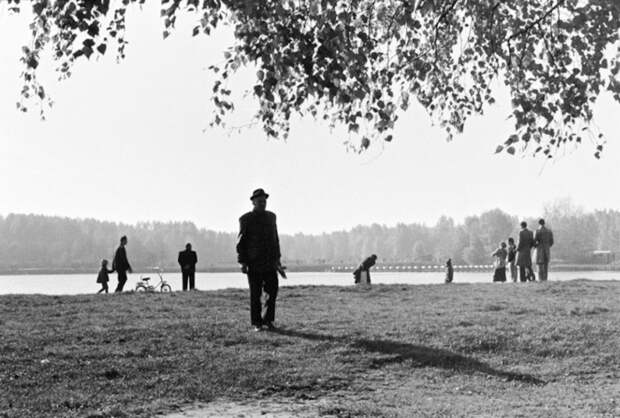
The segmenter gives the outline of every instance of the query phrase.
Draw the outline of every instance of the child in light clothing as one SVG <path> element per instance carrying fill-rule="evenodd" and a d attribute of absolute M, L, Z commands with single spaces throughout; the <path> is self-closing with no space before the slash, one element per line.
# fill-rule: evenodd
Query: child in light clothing
<path fill-rule="evenodd" d="M 493 282 L 506 282 L 506 259 L 508 255 L 505 242 L 501 242 L 499 248 L 494 251 L 491 255 L 495 258 L 494 264 L 495 270 L 493 278 Z"/>

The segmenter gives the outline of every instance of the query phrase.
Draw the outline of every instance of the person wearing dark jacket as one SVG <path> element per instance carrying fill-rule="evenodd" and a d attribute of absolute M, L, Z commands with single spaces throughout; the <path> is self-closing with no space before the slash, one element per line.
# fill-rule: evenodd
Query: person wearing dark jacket
<path fill-rule="evenodd" d="M 513 238 L 509 236 L 508 241 L 508 247 L 507 252 L 508 250 L 507 263 L 509 268 L 510 276 L 513 282 L 517 282 L 517 269 L 516 262 L 517 248 Z"/>
<path fill-rule="evenodd" d="M 452 283 L 454 275 L 454 271 L 451 258 L 449 258 L 446 262 L 446 270 L 445 283 Z"/>
<path fill-rule="evenodd" d="M 250 292 L 250 313 L 251 323 L 255 331 L 260 331 L 263 325 L 270 329 L 274 328 L 276 301 L 278 290 L 278 270 L 282 269 L 280 261 L 281 255 L 275 214 L 266 210 L 267 199 L 269 195 L 262 189 L 256 189 L 250 198 L 254 207 L 252 211 L 245 214 L 239 219 L 240 226 L 237 245 L 238 261 L 241 265 L 242 272 L 248 276 Z M 261 317 L 261 295 L 264 290 L 267 296 L 265 314 Z"/>
<path fill-rule="evenodd" d="M 550 249 L 554 243 L 554 239 L 552 231 L 546 227 L 544 219 L 540 219 L 539 222 L 540 227 L 536 231 L 534 238 L 536 247 L 536 262 L 539 267 L 539 279 L 542 281 L 546 281 L 548 277 L 548 268 L 550 260 Z"/>
<path fill-rule="evenodd" d="M 118 285 L 114 292 L 122 292 L 125 284 L 127 280 L 127 272 L 133 272 L 128 260 L 125 247 L 128 242 L 127 236 L 123 236 L 120 240 L 120 245 L 116 251 L 113 261 L 112 265 L 112 269 L 117 272 L 118 280 Z"/>
<path fill-rule="evenodd" d="M 364 273 L 366 277 L 366 281 L 365 284 L 371 284 L 370 275 L 370 268 L 375 265 L 377 258 L 376 254 L 372 254 L 372 255 L 364 260 L 357 268 L 353 273 L 355 280 L 356 285 L 362 281 L 362 273 Z"/>
<path fill-rule="evenodd" d="M 519 233 L 519 239 L 517 247 L 517 254 L 516 263 L 519 268 L 520 281 L 523 282 L 535 280 L 535 278 L 532 267 L 531 251 L 535 244 L 533 232 L 527 228 L 527 222 L 521 222 L 521 230 Z"/>
<path fill-rule="evenodd" d="M 195 287 L 195 267 L 197 263 L 197 256 L 196 252 L 192 250 L 192 247 L 190 243 L 187 243 L 184 251 L 179 252 L 178 258 L 178 262 L 181 267 L 182 273 L 182 288 L 185 292 L 188 288 L 188 280 L 189 282 L 189 290 L 193 290 Z"/>

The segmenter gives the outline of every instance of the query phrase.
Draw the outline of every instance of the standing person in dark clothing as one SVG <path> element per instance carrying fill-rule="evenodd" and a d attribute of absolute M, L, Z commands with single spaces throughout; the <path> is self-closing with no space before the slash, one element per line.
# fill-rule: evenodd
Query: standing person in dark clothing
<path fill-rule="evenodd" d="M 97 293 L 105 292 L 107 295 L 108 291 L 108 284 L 109 278 L 108 274 L 113 272 L 113 270 L 109 270 L 107 266 L 108 266 L 108 260 L 104 259 L 103 259 L 101 264 L 101 268 L 98 274 L 97 280 L 96 282 L 101 284 L 102 287 Z"/>
<path fill-rule="evenodd" d="M 128 241 L 127 237 L 123 236 L 120 240 L 120 245 L 116 251 L 113 261 L 112 265 L 112 269 L 117 272 L 118 280 L 118 285 L 114 292 L 122 292 L 125 284 L 127 280 L 127 272 L 132 273 L 132 269 L 127 258 L 125 246 L 127 245 Z"/>
<path fill-rule="evenodd" d="M 182 273 L 182 288 L 185 292 L 188 288 L 188 280 L 189 282 L 189 290 L 194 290 L 195 286 L 195 267 L 197 263 L 197 256 L 196 252 L 192 250 L 191 243 L 187 243 L 184 251 L 179 252 L 178 258 L 178 262 L 181 267 Z"/>
<path fill-rule="evenodd" d="M 538 264 L 540 281 L 546 281 L 548 277 L 548 268 L 550 260 L 550 249 L 554 243 L 554 239 L 552 231 L 546 227 L 544 219 L 540 219 L 539 222 L 540 227 L 536 231 L 534 239 L 536 247 L 536 263 Z"/>
<path fill-rule="evenodd" d="M 453 279 L 454 272 L 452 262 L 450 257 L 446 262 L 446 270 L 445 283 L 452 283 Z"/>
<path fill-rule="evenodd" d="M 516 260 L 517 248 L 513 238 L 509 236 L 508 241 L 508 254 L 507 261 L 511 278 L 513 282 L 517 282 L 517 273 Z"/>
<path fill-rule="evenodd" d="M 245 214 L 239 219 L 240 225 L 237 247 L 238 261 L 241 265 L 241 271 L 249 277 L 251 322 L 255 331 L 260 331 L 263 325 L 270 329 L 274 328 L 276 301 L 278 290 L 278 271 L 283 269 L 280 262 L 281 256 L 275 214 L 266 210 L 267 199 L 269 195 L 262 189 L 256 189 L 250 198 L 254 207 L 252 211 Z M 264 290 L 267 296 L 265 314 L 261 317 L 261 295 Z"/>
<path fill-rule="evenodd" d="M 358 284 L 358 283 L 369 284 L 371 283 L 370 276 L 370 271 L 369 273 L 370 268 L 376 264 L 377 256 L 373 254 L 364 260 L 357 268 L 353 273 L 355 279 L 355 283 Z"/>
<path fill-rule="evenodd" d="M 534 235 L 527 227 L 527 222 L 521 222 L 521 230 L 519 233 L 519 239 L 517 247 L 517 259 L 516 263 L 519 267 L 520 282 L 525 282 L 533 278 L 533 273 L 532 266 L 531 251 L 534 246 Z"/>

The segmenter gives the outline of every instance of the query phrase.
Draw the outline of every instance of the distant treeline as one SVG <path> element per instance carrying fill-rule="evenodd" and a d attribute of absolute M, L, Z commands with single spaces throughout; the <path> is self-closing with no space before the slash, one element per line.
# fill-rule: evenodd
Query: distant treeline
<path fill-rule="evenodd" d="M 151 267 L 176 268 L 177 253 L 190 241 L 199 254 L 198 269 L 205 270 L 236 267 L 236 232 L 218 232 L 196 227 L 192 222 L 150 222 L 130 225 L 87 219 L 74 219 L 36 215 L 11 214 L 0 218 L 0 271 L 16 271 L 26 269 L 65 270 L 96 270 L 102 257 L 111 259 L 121 235 L 129 236 L 128 254 L 135 269 L 143 269 Z M 518 235 L 518 223 L 523 219 L 507 214 L 498 208 L 478 215 L 467 217 L 461 225 L 442 215 L 434 226 L 419 224 L 400 224 L 390 227 L 382 225 L 358 226 L 348 231 L 340 231 L 318 235 L 297 234 L 280 236 L 284 263 L 291 266 L 356 264 L 365 256 L 376 252 L 380 263 L 443 263 L 449 256 L 457 264 L 481 264 L 490 262 L 490 254 L 499 242 Z M 566 199 L 548 206 L 542 215 L 554 232 L 556 243 L 551 253 L 554 263 L 588 263 L 607 262 L 609 258 L 592 255 L 594 250 L 607 250 L 620 253 L 620 211 L 598 211 L 587 213 L 575 207 Z M 537 218 L 526 218 L 532 229 L 536 227 Z"/>

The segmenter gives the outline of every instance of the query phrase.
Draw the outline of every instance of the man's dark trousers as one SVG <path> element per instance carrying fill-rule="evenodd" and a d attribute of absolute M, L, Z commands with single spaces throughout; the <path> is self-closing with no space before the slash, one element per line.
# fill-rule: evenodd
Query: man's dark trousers
<path fill-rule="evenodd" d="M 535 275 L 531 266 L 529 266 L 519 265 L 519 271 L 520 281 L 523 282 L 531 281 L 535 281 Z"/>
<path fill-rule="evenodd" d="M 261 326 L 261 325 L 274 322 L 275 318 L 275 313 L 276 301 L 278 290 L 278 278 L 276 270 L 268 271 L 253 271 L 251 266 L 248 273 L 248 278 L 250 290 L 250 294 L 251 322 L 253 326 Z M 263 290 L 267 295 L 267 299 L 265 303 L 266 308 L 264 317 L 261 317 L 261 294 Z"/>
<path fill-rule="evenodd" d="M 548 276 L 548 263 L 540 263 L 539 265 L 538 263 L 539 275 L 539 280 L 542 281 L 546 281 Z"/>
<path fill-rule="evenodd" d="M 189 290 L 193 290 L 195 286 L 195 271 L 191 270 L 182 270 L 182 288 L 183 290 L 187 290 L 188 286 L 188 280 L 189 282 Z"/>
<path fill-rule="evenodd" d="M 115 292 L 122 292 L 123 290 L 123 288 L 127 280 L 127 275 L 126 271 L 119 271 L 117 272 L 118 276 L 118 284 L 116 289 Z"/>

